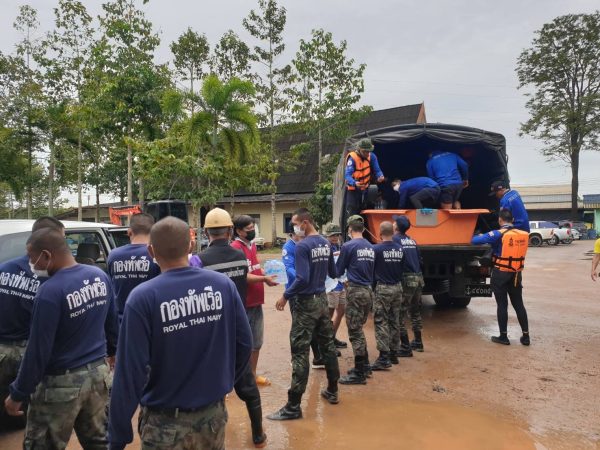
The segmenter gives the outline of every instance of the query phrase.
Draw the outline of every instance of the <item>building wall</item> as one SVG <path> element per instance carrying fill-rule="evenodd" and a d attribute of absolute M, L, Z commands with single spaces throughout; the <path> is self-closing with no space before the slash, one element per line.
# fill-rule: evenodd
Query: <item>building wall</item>
<path fill-rule="evenodd" d="M 266 242 L 271 242 L 272 227 L 271 220 L 271 205 L 267 202 L 259 203 L 236 203 L 232 214 L 237 215 L 246 214 L 258 218 L 257 222 L 259 227 L 260 237 L 264 238 Z M 284 226 L 285 218 L 291 218 L 292 213 L 301 206 L 299 202 L 287 202 L 281 201 L 276 203 L 276 232 L 278 237 L 285 237 L 287 230 L 284 230 Z M 231 212 L 229 205 L 224 205 L 225 209 Z"/>

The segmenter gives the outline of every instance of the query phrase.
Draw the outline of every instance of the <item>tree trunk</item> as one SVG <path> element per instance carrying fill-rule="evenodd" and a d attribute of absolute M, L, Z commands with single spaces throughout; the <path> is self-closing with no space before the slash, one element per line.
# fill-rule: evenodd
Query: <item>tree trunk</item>
<path fill-rule="evenodd" d="M 271 205 L 271 219 L 272 233 L 271 240 L 273 247 L 277 242 L 276 219 L 276 193 L 277 187 L 275 183 L 275 179 L 273 177 L 271 180 L 271 197 L 270 201 Z M 285 232 L 287 230 L 284 230 L 284 234 Z"/>
<path fill-rule="evenodd" d="M 83 133 L 79 132 L 78 137 L 77 163 L 77 193 L 78 201 L 77 220 L 82 222 L 82 178 L 83 174 L 82 165 L 82 134 Z"/>
<path fill-rule="evenodd" d="M 27 196 L 26 200 L 27 204 L 27 218 L 32 220 L 32 212 L 33 192 L 32 194 L 33 186 L 32 188 L 33 180 L 32 168 L 33 166 L 33 157 L 32 153 L 33 151 L 31 147 L 31 143 L 29 143 L 28 156 L 28 171 Z M 30 137 L 31 140 L 31 134 Z"/>
<path fill-rule="evenodd" d="M 100 222 L 100 190 L 98 185 L 97 183 L 95 187 L 96 201 L 95 216 L 95 220 L 96 222 Z"/>
<path fill-rule="evenodd" d="M 579 164 L 579 159 L 580 155 L 579 148 L 575 149 L 572 149 L 571 160 L 571 170 L 572 174 L 571 187 L 571 221 L 577 221 L 581 219 L 578 216 L 578 188 L 579 182 L 578 178 Z"/>
<path fill-rule="evenodd" d="M 145 201 L 145 196 L 144 183 L 142 178 L 140 178 L 139 181 L 139 204 L 142 209 Z"/>
<path fill-rule="evenodd" d="M 235 198 L 235 190 L 233 189 L 231 189 L 230 194 L 230 199 L 231 197 L 230 204 L 230 215 L 233 216 L 234 216 Z"/>
<path fill-rule="evenodd" d="M 55 144 L 52 140 L 49 144 L 50 155 L 49 156 L 49 162 L 48 173 L 49 171 L 48 180 L 48 215 L 53 217 L 54 183 L 55 171 L 54 152 Z"/>
<path fill-rule="evenodd" d="M 133 162 L 132 159 L 132 151 L 130 143 L 128 141 L 127 148 L 127 204 L 132 206 L 133 202 L 133 188 L 132 167 Z"/>
<path fill-rule="evenodd" d="M 318 183 L 321 183 L 321 172 L 322 172 L 321 168 L 322 158 L 322 132 L 321 125 L 319 122 L 318 133 Z"/>
<path fill-rule="evenodd" d="M 195 202 L 191 202 L 191 217 L 189 217 L 189 226 L 194 229 L 198 229 L 200 226 L 199 219 L 200 211 L 201 207 Z"/>

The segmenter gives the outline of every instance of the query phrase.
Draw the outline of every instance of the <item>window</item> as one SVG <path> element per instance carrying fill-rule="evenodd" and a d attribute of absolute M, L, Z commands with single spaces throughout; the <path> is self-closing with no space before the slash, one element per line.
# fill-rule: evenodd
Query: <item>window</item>
<path fill-rule="evenodd" d="M 283 230 L 284 234 L 287 234 L 291 232 L 291 219 L 293 214 L 289 213 L 285 213 L 284 215 L 283 213 Z"/>
<path fill-rule="evenodd" d="M 83 255 L 78 255 L 79 245 L 82 244 L 94 244 L 98 245 L 100 256 L 95 260 L 95 264 L 102 269 L 106 270 L 107 249 L 105 248 L 100 235 L 96 232 L 77 231 L 73 232 L 66 231 L 66 241 L 74 257 Z"/>
<path fill-rule="evenodd" d="M 29 230 L 24 232 L 7 234 L 0 237 L 0 262 L 4 262 L 14 258 L 20 257 L 26 254 L 26 243 L 31 233 Z"/>

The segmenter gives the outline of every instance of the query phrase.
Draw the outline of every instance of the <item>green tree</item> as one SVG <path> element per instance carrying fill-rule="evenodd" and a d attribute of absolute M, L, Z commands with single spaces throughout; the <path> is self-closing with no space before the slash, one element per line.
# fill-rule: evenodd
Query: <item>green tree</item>
<path fill-rule="evenodd" d="M 356 106 L 364 89 L 363 76 L 366 64 L 358 64 L 346 55 L 347 45 L 346 41 L 342 41 L 336 46 L 331 33 L 319 29 L 313 30 L 310 41 L 300 40 L 300 48 L 292 62 L 296 81 L 299 85 L 294 94 L 293 114 L 297 122 L 304 125 L 307 133 L 315 142 L 318 155 L 318 183 L 322 178 L 321 164 L 324 142 L 332 139 L 339 140 L 340 136 L 347 136 L 350 125 L 357 120 Z"/>
<path fill-rule="evenodd" d="M 11 100 L 13 113 L 8 124 L 23 137 L 18 141 L 23 144 L 27 154 L 26 185 L 26 198 L 27 218 L 32 218 L 33 208 L 33 188 L 35 181 L 34 167 L 36 163 L 36 153 L 42 150 L 42 140 L 39 127 L 42 98 L 41 74 L 35 64 L 35 60 L 41 52 L 41 41 L 36 35 L 39 24 L 36 10 L 28 5 L 19 7 L 19 14 L 14 23 L 14 28 L 22 34 L 22 39 L 17 45 L 17 55 L 22 59 L 21 63 L 11 64 L 8 68 L 13 71 L 12 75 L 15 81 Z"/>
<path fill-rule="evenodd" d="M 600 128 L 600 11 L 592 14 L 575 14 L 558 17 L 544 26 L 537 32 L 530 48 L 523 51 L 518 59 L 516 71 L 518 75 L 520 88 L 533 88 L 526 105 L 531 117 L 521 127 L 522 132 L 541 140 L 545 145 L 542 152 L 547 158 L 561 160 L 570 165 L 572 178 L 571 219 L 577 220 L 580 153 L 586 150 L 598 150 L 598 139 Z"/>
<path fill-rule="evenodd" d="M 76 140 L 76 189 L 78 201 L 78 220 L 82 220 L 82 195 L 86 165 L 84 161 L 84 149 L 83 142 L 86 128 L 85 120 L 86 106 L 84 93 L 85 76 L 87 72 L 93 44 L 92 18 L 82 3 L 76 0 L 59 0 L 58 5 L 54 10 L 55 20 L 55 29 L 46 37 L 46 52 L 41 63 L 45 69 L 45 87 L 49 101 L 46 110 L 49 135 L 49 192 L 54 191 L 54 184 L 57 146 L 61 143 L 68 145 Z M 52 195 L 48 206 L 49 214 L 53 212 Z M 69 151 L 64 150 L 63 156 Z"/>
<path fill-rule="evenodd" d="M 189 28 L 180 36 L 177 41 L 173 42 L 170 47 L 174 57 L 173 63 L 174 63 L 176 75 L 183 81 L 189 81 L 190 85 L 190 113 L 194 114 L 194 91 L 194 82 L 199 81 L 208 73 L 207 66 L 209 62 L 209 58 L 210 46 L 205 34 L 200 35 Z"/>
<path fill-rule="evenodd" d="M 247 44 L 243 42 L 233 30 L 228 30 L 221 38 L 215 47 L 212 58 L 212 72 L 216 74 L 225 82 L 235 78 L 243 79 L 247 80 L 251 78 L 250 73 L 250 50 Z"/>
<path fill-rule="evenodd" d="M 204 80 L 198 101 L 202 108 L 189 118 L 183 115 L 184 94 L 171 92 L 166 95 L 164 109 L 179 120 L 172 125 L 165 138 L 144 145 L 139 153 L 142 166 L 148 177 L 148 185 L 151 195 L 163 196 L 167 193 L 169 198 L 173 192 L 192 202 L 193 210 L 191 225 L 198 226 L 193 222 L 199 218 L 199 207 L 213 205 L 229 192 L 236 179 L 243 178 L 245 171 L 236 170 L 252 159 L 259 142 L 257 119 L 246 99 L 254 95 L 254 88 L 251 83 L 234 78 L 225 83 L 221 82 L 216 75 L 209 75 Z"/>
<path fill-rule="evenodd" d="M 258 69 L 254 76 L 257 90 L 257 106 L 264 112 L 260 115 L 264 138 L 261 152 L 268 157 L 263 171 L 270 183 L 269 188 L 271 195 L 271 214 L 272 232 L 271 241 L 275 243 L 277 238 L 276 225 L 276 203 L 277 181 L 283 171 L 294 169 L 298 163 L 298 152 L 290 151 L 281 151 L 276 142 L 283 137 L 282 132 L 287 128 L 280 126 L 285 119 L 290 107 L 291 67 L 288 63 L 283 65 L 277 61 L 285 50 L 283 35 L 287 16 L 286 9 L 273 0 L 258 0 L 259 11 L 251 10 L 247 18 L 243 19 L 243 24 L 246 29 L 260 44 L 255 46 L 250 58 L 257 63 Z"/>

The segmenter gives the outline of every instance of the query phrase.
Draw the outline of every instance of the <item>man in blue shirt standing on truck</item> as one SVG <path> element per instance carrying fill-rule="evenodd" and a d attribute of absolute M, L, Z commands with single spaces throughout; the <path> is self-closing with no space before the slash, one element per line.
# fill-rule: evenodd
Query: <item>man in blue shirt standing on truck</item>
<path fill-rule="evenodd" d="M 289 300 L 294 298 L 294 306 L 290 339 L 292 359 L 292 379 L 287 402 L 281 409 L 266 417 L 272 420 L 290 420 L 302 418 L 301 399 L 306 389 L 309 372 L 309 349 L 313 334 L 317 336 L 319 348 L 323 354 L 328 383 L 327 388 L 321 391 L 321 396 L 332 405 L 339 402 L 338 391 L 339 367 L 334 344 L 334 332 L 329 316 L 325 291 L 325 280 L 327 275 L 335 279 L 336 273 L 330 245 L 317 231 L 311 214 L 304 207 L 295 211 L 291 221 L 295 234 L 305 237 L 296 244 L 296 278 L 276 304 L 277 310 L 282 311 Z"/>
<path fill-rule="evenodd" d="M 366 193 L 373 177 L 381 184 L 384 180 L 384 176 L 381 170 L 376 156 L 373 152 L 374 147 L 370 139 L 362 139 L 358 144 L 358 150 L 348 153 L 345 172 L 346 196 L 346 211 L 347 217 L 360 213 L 364 202 Z"/>
<path fill-rule="evenodd" d="M 224 274 L 189 266 L 188 257 L 191 243 L 188 224 L 174 217 L 166 217 L 155 224 L 151 230 L 149 251 L 161 268 L 162 274 L 136 287 L 131 293 L 125 306 L 110 406 L 109 437 L 110 449 L 123 449 L 133 438 L 131 419 L 140 402 L 141 406 L 139 429 L 144 448 L 184 448 L 202 448 L 223 449 L 227 416 L 224 399 L 247 368 L 252 345 L 252 338 L 244 307 L 234 283 Z"/>
<path fill-rule="evenodd" d="M 468 186 L 468 165 L 461 157 L 454 153 L 436 150 L 431 153 L 426 166 L 428 177 L 434 180 L 439 185 L 441 190 L 440 197 L 440 205 L 441 209 L 460 209 L 460 204 L 459 199 L 463 189 Z"/>
<path fill-rule="evenodd" d="M 4 402 L 9 415 L 22 415 L 20 409 L 23 402 L 31 398 L 23 448 L 65 448 L 74 428 L 83 449 L 106 449 L 106 407 L 108 403 L 109 367 L 105 358 L 113 356 L 117 338 L 117 324 L 109 277 L 98 267 L 77 264 L 62 233 L 53 229 L 45 228 L 32 233 L 27 243 L 27 251 L 34 273 L 51 277 L 37 290 L 33 313 L 30 337 L 17 378 L 10 386 L 10 395 Z"/>
<path fill-rule="evenodd" d="M 362 216 L 356 215 L 348 218 L 347 223 L 352 240 L 346 242 L 341 248 L 336 267 L 337 273 L 341 275 L 346 271 L 348 280 L 346 317 L 349 339 L 353 348 L 355 367 L 349 371 L 347 375 L 340 379 L 340 384 L 366 384 L 366 378 L 370 372 L 366 339 L 363 331 L 363 327 L 373 306 L 374 298 L 372 288 L 374 277 L 374 270 L 375 254 L 372 244 L 363 238 L 364 222 Z"/>
<path fill-rule="evenodd" d="M 494 196 L 500 201 L 499 206 L 500 210 L 505 209 L 510 210 L 514 219 L 513 226 L 518 229 L 529 233 L 530 229 L 529 220 L 527 211 L 518 191 L 511 189 L 508 184 L 503 181 L 496 181 L 492 183 L 491 188 L 490 196 Z"/>

